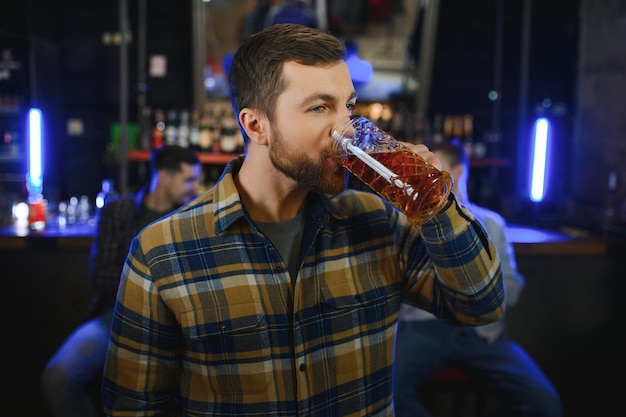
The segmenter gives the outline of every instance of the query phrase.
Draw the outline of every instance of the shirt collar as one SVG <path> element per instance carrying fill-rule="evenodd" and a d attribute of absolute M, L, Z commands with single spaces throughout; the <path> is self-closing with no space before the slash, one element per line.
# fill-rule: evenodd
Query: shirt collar
<path fill-rule="evenodd" d="M 235 184 L 234 179 L 243 164 L 244 156 L 240 155 L 229 162 L 217 182 L 213 190 L 214 202 L 215 230 L 216 234 L 220 234 L 226 230 L 237 221 L 241 218 L 246 218 L 252 225 L 253 223 L 246 212 Z M 344 219 L 348 216 L 333 202 L 337 198 L 314 192 L 309 192 L 310 215 L 320 219 L 329 215 L 338 219 Z"/>

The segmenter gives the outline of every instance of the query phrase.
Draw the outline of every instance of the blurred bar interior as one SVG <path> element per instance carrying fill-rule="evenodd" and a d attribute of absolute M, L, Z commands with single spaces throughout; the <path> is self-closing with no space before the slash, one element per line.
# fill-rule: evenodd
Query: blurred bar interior
<path fill-rule="evenodd" d="M 622 0 L 350 0 L 311 0 L 321 26 L 343 38 L 349 48 L 359 99 L 356 112 L 367 116 L 399 139 L 430 144 L 457 136 L 471 153 L 470 197 L 477 203 L 498 211 L 507 219 L 522 269 L 529 279 L 527 310 L 536 309 L 535 317 L 561 327 L 559 320 L 570 320 L 567 309 L 560 314 L 541 304 L 543 289 L 533 280 L 551 270 L 551 279 L 582 279 L 594 274 L 597 293 L 586 293 L 582 283 L 569 300 L 587 297 L 586 312 L 602 306 L 606 318 L 618 310 L 616 297 L 603 290 L 617 269 L 615 256 L 626 236 L 626 129 L 623 98 L 626 94 L 626 2 Z M 229 59 L 242 38 L 259 26 L 257 11 L 278 1 L 224 0 L 80 0 L 3 0 L 0 4 L 0 226 L 0 252 L 6 265 L 25 261 L 20 253 L 31 249 L 50 262 L 66 262 L 46 270 L 73 289 L 56 295 L 70 306 L 49 329 L 46 358 L 80 318 L 85 293 L 90 291 L 84 277 L 98 193 L 112 184 L 118 193 L 135 191 L 146 178 L 149 149 L 164 142 L 196 147 L 204 164 L 204 186 L 209 187 L 233 155 L 242 150 L 242 141 L 231 110 L 225 81 Z M 567 333 L 559 340 L 548 323 L 530 330 L 512 313 L 513 328 L 565 393 L 567 415 L 601 415 L 581 404 L 566 374 L 575 360 L 556 363 L 556 353 L 544 350 L 546 339 L 567 351 Z M 34 231 L 27 220 L 33 184 L 27 180 L 31 133 L 27 117 L 31 108 L 41 111 L 41 180 L 33 194 L 43 196 L 45 226 Z M 69 264 L 77 277 L 68 275 L 64 268 Z M 599 391 L 602 384 L 586 388 Z M 551 281 L 555 292 L 562 287 Z"/>
<path fill-rule="evenodd" d="M 565 226 L 594 234 L 623 235 L 626 222 L 626 203 L 622 109 L 616 94 L 626 88 L 618 63 L 626 60 L 623 36 L 608 35 L 603 29 L 623 30 L 607 10 L 623 7 L 620 1 L 561 0 L 548 2 L 487 0 L 479 4 L 457 0 L 368 0 L 342 2 L 311 1 L 321 26 L 343 38 L 350 49 L 350 60 L 374 72 L 354 79 L 359 93 L 359 111 L 400 139 L 428 144 L 453 137 L 462 139 L 473 156 L 470 194 L 474 201 L 499 211 L 511 222 L 555 229 Z M 104 179 L 111 179 L 118 192 L 134 191 L 146 176 L 146 151 L 162 142 L 176 142 L 195 147 L 205 155 L 205 185 L 213 182 L 231 153 L 241 151 L 242 144 L 229 104 L 226 82 L 228 60 L 242 38 L 259 27 L 258 10 L 265 10 L 278 1 L 223 0 L 178 2 L 175 7 L 165 0 L 121 0 L 114 5 L 106 1 L 48 3 L 38 0 L 8 1 L 2 3 L 0 79 L 0 186 L 2 190 L 1 226 L 12 224 L 14 203 L 26 200 L 27 118 L 29 108 L 40 108 L 42 116 L 43 197 L 53 213 L 60 203 L 85 196 L 92 205 Z M 547 124 L 544 146 L 544 183 L 531 183 L 538 173 L 534 164 L 534 122 L 541 117 Z M 531 196 L 532 187 L 541 191 L 542 199 Z"/>

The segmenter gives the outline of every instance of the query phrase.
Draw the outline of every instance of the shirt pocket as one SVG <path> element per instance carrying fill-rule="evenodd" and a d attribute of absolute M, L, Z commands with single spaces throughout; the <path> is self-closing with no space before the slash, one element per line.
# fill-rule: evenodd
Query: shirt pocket
<path fill-rule="evenodd" d="M 270 356 L 269 333 L 261 305 L 256 302 L 245 302 L 187 311 L 182 313 L 181 318 L 182 330 L 185 337 L 188 360 L 186 364 L 193 374 L 192 379 L 199 378 L 204 379 L 207 389 L 216 394 L 258 394 L 266 392 L 270 382 L 271 373 L 268 372 L 267 361 Z"/>
<path fill-rule="evenodd" d="M 374 372 L 385 366 L 389 346 L 393 338 L 388 338 L 390 317 L 388 304 L 389 298 L 382 287 L 372 288 L 367 291 L 358 292 L 348 280 L 328 282 L 322 286 L 325 336 L 332 339 L 326 356 L 329 361 L 329 366 L 339 374 L 353 374 L 357 377 Z"/>

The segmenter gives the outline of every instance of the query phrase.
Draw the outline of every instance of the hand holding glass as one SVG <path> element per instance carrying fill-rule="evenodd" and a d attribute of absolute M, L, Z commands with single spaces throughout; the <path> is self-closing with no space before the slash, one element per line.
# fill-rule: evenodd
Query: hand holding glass
<path fill-rule="evenodd" d="M 411 221 L 420 225 L 433 218 L 446 205 L 452 186 L 452 178 L 447 172 L 439 170 L 385 132 L 364 116 L 355 116 L 333 129 L 332 135 L 335 140 L 335 148 L 339 163 L 347 169 L 375 192 L 406 214 Z"/>

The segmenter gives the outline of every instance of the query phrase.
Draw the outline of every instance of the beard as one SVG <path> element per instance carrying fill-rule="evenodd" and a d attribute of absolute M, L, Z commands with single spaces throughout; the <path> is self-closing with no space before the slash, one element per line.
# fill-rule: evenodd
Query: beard
<path fill-rule="evenodd" d="M 272 135 L 274 139 L 269 150 L 269 157 L 274 167 L 290 178 L 294 180 L 307 189 L 313 191 L 325 194 L 332 195 L 338 194 L 345 189 L 347 185 L 348 173 L 344 168 L 338 165 L 328 165 L 327 157 L 331 154 L 327 151 L 323 152 L 317 161 L 311 161 L 307 155 L 290 148 L 280 132 L 272 127 Z"/>

